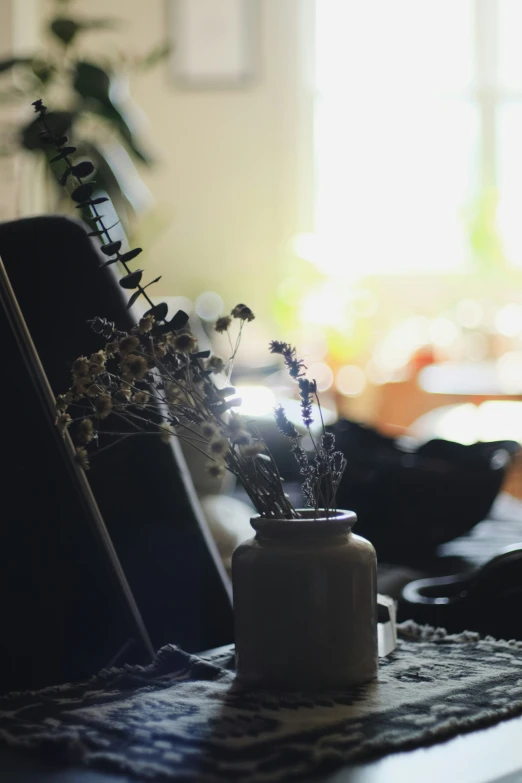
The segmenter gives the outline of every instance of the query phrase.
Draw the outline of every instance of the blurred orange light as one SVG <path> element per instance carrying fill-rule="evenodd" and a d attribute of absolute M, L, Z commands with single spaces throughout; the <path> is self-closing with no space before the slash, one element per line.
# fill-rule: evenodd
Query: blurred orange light
<path fill-rule="evenodd" d="M 363 370 L 359 367 L 355 365 L 346 365 L 338 371 L 336 379 L 336 389 L 344 396 L 358 396 L 363 392 L 366 386 L 366 376 Z"/>

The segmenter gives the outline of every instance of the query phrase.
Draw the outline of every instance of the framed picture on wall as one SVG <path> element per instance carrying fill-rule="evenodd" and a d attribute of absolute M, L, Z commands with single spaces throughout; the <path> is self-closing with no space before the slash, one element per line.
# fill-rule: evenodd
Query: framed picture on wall
<path fill-rule="evenodd" d="M 188 89 L 240 88 L 249 84 L 255 78 L 257 69 L 257 38 L 259 18 L 258 0 L 169 0 L 169 36 L 171 43 L 171 72 L 176 85 Z"/>

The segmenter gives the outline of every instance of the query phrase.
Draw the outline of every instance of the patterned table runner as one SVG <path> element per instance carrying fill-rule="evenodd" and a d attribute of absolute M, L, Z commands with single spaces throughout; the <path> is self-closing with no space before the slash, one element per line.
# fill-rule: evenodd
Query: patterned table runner
<path fill-rule="evenodd" d="M 244 692 L 236 687 L 229 654 L 218 655 L 208 662 L 170 645 L 163 648 L 152 666 L 105 670 L 86 683 L 65 685 L 0 698 L 0 741 L 19 748 L 52 754 L 97 768 L 130 773 L 146 780 L 191 779 L 211 783 L 240 780 L 252 783 L 308 779 L 315 774 L 328 772 L 346 763 L 367 760 L 394 751 L 421 746 L 522 713 L 522 642 L 501 642 L 490 639 L 480 640 L 475 633 L 465 632 L 457 636 L 409 622 L 399 627 L 400 635 L 396 652 L 380 661 L 379 680 L 358 689 L 317 694 L 305 693 Z"/>

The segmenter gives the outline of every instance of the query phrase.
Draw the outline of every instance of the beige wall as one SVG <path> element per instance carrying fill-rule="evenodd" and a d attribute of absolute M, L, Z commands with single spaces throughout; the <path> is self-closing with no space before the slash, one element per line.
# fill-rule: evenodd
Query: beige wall
<path fill-rule="evenodd" d="M 194 297 L 204 290 L 217 290 L 228 305 L 244 300 L 263 317 L 270 320 L 274 290 L 284 271 L 290 239 L 298 232 L 310 230 L 311 145 L 312 141 L 309 30 L 313 0 L 259 0 L 260 64 L 258 78 L 251 87 L 235 90 L 183 90 L 176 87 L 166 63 L 133 79 L 130 90 L 150 121 L 159 158 L 155 169 L 141 171 L 157 202 L 156 218 L 162 226 L 154 241 L 145 231 L 144 246 L 150 249 L 146 261 L 149 275 L 164 275 L 154 293 Z M 121 32 L 98 34 L 89 47 L 108 52 L 114 43 L 130 52 L 145 52 L 165 37 L 168 0 L 93 0 L 87 5 L 72 3 L 72 8 L 90 16 L 110 16 L 127 20 Z"/>

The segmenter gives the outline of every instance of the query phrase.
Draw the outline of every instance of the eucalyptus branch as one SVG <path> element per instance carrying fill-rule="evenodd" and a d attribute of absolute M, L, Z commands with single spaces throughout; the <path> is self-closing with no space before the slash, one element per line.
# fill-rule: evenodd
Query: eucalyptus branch
<path fill-rule="evenodd" d="M 106 197 L 93 198 L 94 192 L 93 183 L 83 181 L 95 172 L 94 164 L 86 159 L 75 165 L 70 157 L 77 149 L 72 146 L 66 146 L 68 142 L 67 136 L 56 137 L 47 120 L 47 108 L 40 99 L 33 103 L 42 131 L 40 135 L 43 144 L 53 146 L 58 154 L 50 160 L 51 164 L 61 161 L 67 166 L 58 181 L 65 187 L 69 179 L 75 180 L 77 185 L 69 195 L 77 204 L 77 208 L 88 208 L 91 214 L 88 219 L 96 226 L 89 236 L 97 236 L 102 243 L 101 250 L 109 259 L 102 267 L 118 262 L 122 264 L 127 274 L 120 281 L 120 286 L 126 289 L 135 289 L 128 303 L 128 309 L 142 295 L 150 306 L 150 311 L 158 321 L 164 321 L 167 313 L 165 302 L 155 306 L 146 290 L 152 283 L 141 286 L 142 269 L 132 272 L 128 264 L 143 251 L 140 247 L 121 254 L 122 241 L 112 239 L 110 232 L 115 225 L 109 227 L 105 225 L 97 207 L 110 200 Z M 157 278 L 153 283 L 161 279 Z"/>

